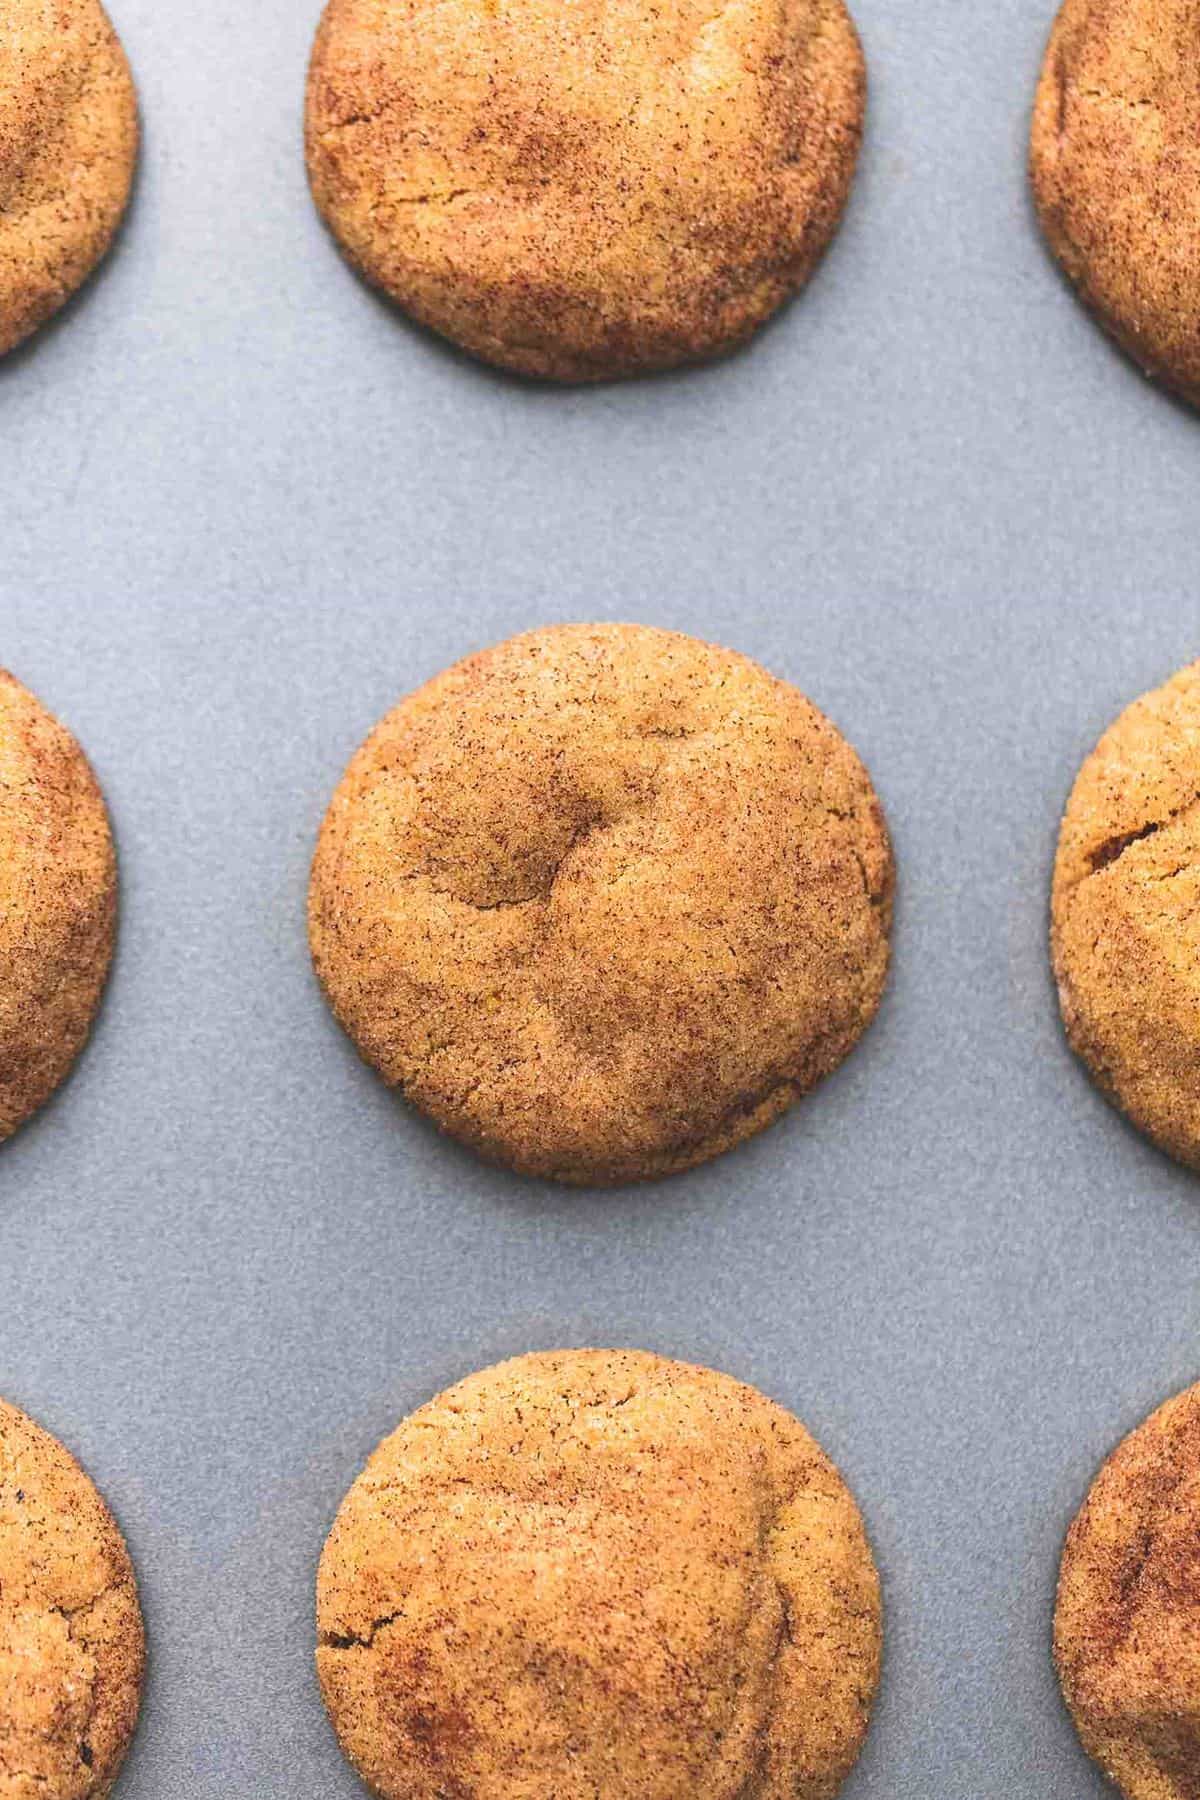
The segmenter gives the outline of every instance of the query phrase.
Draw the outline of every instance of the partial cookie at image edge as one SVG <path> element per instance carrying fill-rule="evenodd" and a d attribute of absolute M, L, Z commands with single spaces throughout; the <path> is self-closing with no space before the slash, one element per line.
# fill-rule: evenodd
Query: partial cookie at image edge
<path fill-rule="evenodd" d="M 1054 1621 L 1054 1657 L 1064 1699 L 1085 1750 L 1128 1800 L 1191 1800 L 1200 1752 L 1200 1722 L 1195 1713 L 1195 1642 L 1200 1619 L 1200 1584 L 1195 1571 L 1195 1542 L 1200 1523 L 1200 1386 L 1169 1399 L 1126 1437 L 1103 1464 L 1069 1530 L 1062 1558 Z"/>
<path fill-rule="evenodd" d="M 110 251 L 127 210 L 134 179 L 140 137 L 136 90 L 124 49 L 100 0 L 60 0 L 58 35 L 46 33 L 45 8 L 28 0 L 13 0 L 4 44 L 0 46 L 0 358 L 25 342 L 61 310 L 86 283 Z"/>
<path fill-rule="evenodd" d="M 0 1703 L 5 1729 L 0 1734 L 0 1786 L 6 1775 L 45 1800 L 108 1800 L 125 1760 L 137 1726 L 145 1665 L 145 1635 L 134 1573 L 122 1533 L 90 1478 L 61 1443 L 14 1406 L 0 1398 Z"/>
<path fill-rule="evenodd" d="M 1196 920 L 1200 913 L 1200 664 L 1191 664 L 1126 707 L 1079 769 L 1060 828 L 1051 898 L 1051 956 L 1067 1038 L 1105 1096 L 1171 1157 L 1200 1169 L 1200 1032 L 1197 1028 Z"/>
<path fill-rule="evenodd" d="M 83 1049 L 98 1011 L 110 969 L 116 934 L 117 896 L 116 856 L 104 796 L 78 740 L 14 677 L 0 669 L 0 1142 L 12 1135 L 63 1084 Z"/>
<path fill-rule="evenodd" d="M 521 55 L 515 56 L 495 6 L 460 26 L 441 8 L 420 14 L 423 37 L 409 41 L 401 15 L 385 15 L 369 0 L 329 0 L 314 43 L 307 89 L 306 154 L 313 199 L 351 265 L 418 322 L 482 360 L 523 376 L 568 383 L 610 380 L 712 359 L 739 346 L 807 282 L 838 227 L 852 184 L 863 131 L 867 80 L 861 45 L 843 0 L 793 0 L 787 30 L 761 5 L 710 15 L 697 8 L 696 86 L 681 92 L 675 16 L 648 7 L 643 35 L 663 38 L 660 91 L 642 92 L 656 59 L 647 53 L 629 70 L 624 38 L 599 55 L 588 34 L 607 42 L 608 14 L 590 0 L 564 42 L 561 9 L 523 0 Z M 478 93 L 481 56 L 491 58 L 486 108 Z M 591 75 L 572 78 L 572 55 Z M 748 133 L 744 120 L 760 114 L 760 129 Z M 730 38 L 744 19 L 745 44 Z"/>
<path fill-rule="evenodd" d="M 1102 9 L 1092 0 L 1064 0 L 1053 27 L 1037 85 L 1029 147 L 1030 181 L 1041 228 L 1049 246 L 1083 305 L 1107 334 L 1149 378 L 1190 404 L 1200 406 L 1200 352 L 1195 324 L 1200 316 L 1200 234 L 1188 225 L 1190 193 L 1200 178 L 1200 160 L 1193 148 L 1200 123 L 1200 94 L 1192 62 L 1168 45 L 1165 57 L 1150 58 L 1140 40 L 1139 23 L 1144 23 L 1151 42 L 1165 40 L 1187 23 L 1188 0 L 1117 0 Z M 1163 133 L 1170 134 L 1175 151 L 1163 154 Z"/>
<path fill-rule="evenodd" d="M 317 1587 L 318 1669 L 329 1716 L 346 1755 L 382 1800 L 429 1800 L 452 1787 L 505 1800 L 586 1800 L 603 1772 L 606 1793 L 655 1800 L 742 1793 L 753 1800 L 831 1800 L 860 1753 L 879 1676 L 882 1632 L 879 1580 L 856 1502 L 832 1463 L 794 1416 L 731 1377 L 643 1352 L 582 1350 L 526 1355 L 471 1376 L 413 1413 L 378 1448 L 344 1500 L 322 1555 Z"/>

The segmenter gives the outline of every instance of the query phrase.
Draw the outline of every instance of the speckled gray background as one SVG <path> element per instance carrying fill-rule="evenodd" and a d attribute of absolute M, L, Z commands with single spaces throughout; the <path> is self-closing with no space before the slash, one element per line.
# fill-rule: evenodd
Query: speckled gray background
<path fill-rule="evenodd" d="M 1148 388 L 1080 313 L 1042 252 L 1022 188 L 1024 123 L 1049 17 L 1043 0 L 964 10 L 961 0 L 858 0 L 874 85 L 868 147 L 845 231 L 807 297 L 747 353 L 711 371 L 595 392 L 541 391 L 483 372 L 404 326 L 346 273 L 310 211 L 298 145 L 299 99 L 314 10 L 293 0 L 119 1 L 116 13 L 141 83 L 148 132 L 140 189 L 119 253 L 64 321 L 0 367 L 0 656 L 77 730 L 103 778 L 120 838 L 124 907 L 119 959 L 94 1043 L 67 1089 L 0 1156 L 0 1386 L 76 1448 L 117 1508 L 140 1569 L 154 1653 L 143 1723 L 120 1800 L 351 1800 L 358 1790 L 325 1725 L 310 1674 L 310 1590 L 317 1551 L 338 1499 L 370 1447 L 407 1409 L 465 1371 L 526 1348 L 615 1341 L 695 1358 L 750 1379 L 802 1414 L 859 1492 L 887 1582 L 886 1682 L 852 1800 L 1031 1800 L 1101 1793 L 1059 1706 L 1046 1651 L 1055 1568 L 1063 1530 L 1101 1456 L 1163 1396 L 1200 1376 L 1200 1186 L 1137 1139 L 1093 1093 L 1062 1046 L 1044 952 L 1046 891 L 1057 817 L 1077 763 L 1121 705 L 1200 651 L 1200 422 Z M 674 625 L 744 649 L 812 693 L 868 759 L 892 818 L 902 874 L 894 982 L 878 1025 L 844 1070 L 788 1121 L 741 1151 L 669 1185 L 613 1196 L 564 1193 L 485 1170 L 387 1097 L 337 1033 L 309 977 L 302 912 L 311 844 L 332 785 L 355 744 L 395 697 L 470 649 L 541 621 L 616 616 Z"/>

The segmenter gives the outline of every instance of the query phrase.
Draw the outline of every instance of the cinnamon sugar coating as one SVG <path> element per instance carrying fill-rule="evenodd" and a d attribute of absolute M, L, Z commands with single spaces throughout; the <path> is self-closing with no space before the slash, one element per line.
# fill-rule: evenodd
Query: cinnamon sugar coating
<path fill-rule="evenodd" d="M 1200 666 L 1197 662 L 1130 706 L 1106 733 L 1079 773 L 1063 822 L 1055 869 L 1052 904 L 1052 953 L 1068 1037 L 1106 1095 L 1171 1156 L 1200 1168 Z"/>
<path fill-rule="evenodd" d="M 1195 0 L 1065 0 L 1052 34 L 1037 93 L 1031 143 L 1033 187 L 1047 239 L 1083 298 L 1109 332 L 1143 368 L 1194 402 L 1200 402 L 1200 180 L 1200 17 Z"/>
<path fill-rule="evenodd" d="M 318 1580 L 318 1668 L 326 1705 L 345 1751 L 380 1800 L 440 1800 L 449 1795 L 531 1800 L 831 1800 L 855 1761 L 866 1730 L 880 1666 L 881 1616 L 877 1575 L 856 1504 L 837 1471 L 797 1420 L 752 1389 L 706 1370 L 632 1351 L 581 1351 L 523 1357 L 467 1379 L 412 1415 L 379 1447 L 345 1500 L 323 1553 Z"/>
<path fill-rule="evenodd" d="M 1193 1800 L 1200 1791 L 1200 1387 L 1195 1387 L 1167 1403 L 1121 1444 L 1102 1470 L 1070 1532 L 1063 1560 L 1055 1628 L 1055 1653 L 1065 1695 L 1086 1749 L 1130 1800 Z"/>
<path fill-rule="evenodd" d="M 0 669 L 0 1141 L 12 1134 L 64 1079 L 88 1036 L 111 961 L 116 917 L 116 869 L 113 845 L 102 795 L 79 744 L 15 678 Z"/>
<path fill-rule="evenodd" d="M 108 250 L 128 200 L 137 152 L 138 131 L 136 98 L 131 74 L 118 38 L 100 0 L 5 0 L 0 38 L 0 355 L 13 348 L 60 308 L 89 275 Z"/>
<path fill-rule="evenodd" d="M 875 1013 L 887 973 L 893 868 L 885 821 L 865 769 L 843 737 L 799 692 L 741 656 L 678 634 L 625 624 L 538 630 L 465 660 L 412 695 L 385 718 L 351 762 L 321 828 L 310 893 L 310 933 L 316 968 L 335 1011 L 368 1062 L 441 1126 L 482 1153 L 522 1172 L 580 1183 L 613 1183 L 672 1173 L 720 1153 L 770 1123 L 845 1057 Z"/>
<path fill-rule="evenodd" d="M 841 0 L 571 0 L 330 0 L 318 32 L 308 85 L 307 158 L 314 199 L 352 263 L 418 319 L 484 359 L 522 373 L 569 382 L 607 378 L 708 358 L 745 338 L 806 281 L 837 226 L 851 183 L 862 131 L 866 81 L 858 39 Z"/>
<path fill-rule="evenodd" d="M 144 1634 L 133 1572 L 121 1534 L 91 1482 L 63 1446 L 14 1407 L 0 1399 L 0 1800 L 106 1800 L 118 1775 L 137 1722 L 144 1663 Z"/>

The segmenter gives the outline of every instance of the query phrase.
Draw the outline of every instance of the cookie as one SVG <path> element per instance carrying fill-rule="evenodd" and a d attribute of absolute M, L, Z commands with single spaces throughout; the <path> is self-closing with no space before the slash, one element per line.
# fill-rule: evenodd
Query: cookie
<path fill-rule="evenodd" d="M 308 83 L 306 153 L 314 199 L 352 264 L 421 322 L 489 362 L 532 376 L 572 382 L 618 377 L 710 358 L 744 340 L 806 282 L 839 223 L 852 180 L 862 132 L 866 83 L 859 41 L 842 0 L 669 0 L 573 0 L 330 0 L 318 32 Z"/>
<path fill-rule="evenodd" d="M 115 858 L 103 798 L 79 744 L 14 677 L 0 670 L 0 1141 L 6 1138 L 43 1103 L 64 1078 L 83 1045 L 98 1005 L 112 955 L 116 904 Z"/>
<path fill-rule="evenodd" d="M 1082 767 L 1068 805 L 1059 841 L 1052 898 L 1052 950 L 1063 1015 L 1070 1042 L 1112 1101 L 1169 1154 L 1200 1169 L 1200 662 L 1127 708 Z"/>
<path fill-rule="evenodd" d="M 639 1352 L 571 1351 L 520 1358 L 471 1377 L 410 1416 L 376 1451 L 344 1502 L 320 1560 L 317 1663 L 326 1706 L 345 1753 L 381 1800 L 437 1800 L 450 1794 L 525 1800 L 830 1800 L 856 1760 L 868 1723 L 881 1657 L 879 1582 L 858 1510 L 839 1473 L 795 1417 L 729 1377 Z"/>
<path fill-rule="evenodd" d="M 835 729 L 799 692 L 741 656 L 675 633 L 628 625 L 584 625 L 537 630 L 465 660 L 389 712 L 350 764 L 321 828 L 310 892 L 310 938 L 317 972 L 336 1013 L 366 1059 L 439 1125 L 487 1157 L 525 1173 L 579 1183 L 615 1183 L 676 1172 L 716 1155 L 769 1124 L 845 1057 L 878 1007 L 888 962 L 893 863 L 882 812 L 862 763 Z"/>
<path fill-rule="evenodd" d="M 1053 31 L 1037 94 L 1032 134 L 1032 177 L 1037 204 L 1048 241 L 1082 296 L 1111 334 L 1146 370 L 1195 402 L 1200 402 L 1200 217 L 1194 200 L 1200 184 L 1200 64 L 1197 60 L 1195 0 L 1066 0 Z"/>
<path fill-rule="evenodd" d="M 6 0 L 0 43 L 0 354 L 10 350 L 56 312 L 83 283 L 108 250 L 127 203 L 136 159 L 138 133 L 135 91 L 123 50 L 99 0 Z"/>
<path fill-rule="evenodd" d="M 0 1400 L 0 1794 L 7 1800 L 103 1800 L 111 1791 L 132 1738 L 138 1715 L 144 1660 L 143 1628 L 132 1566 L 118 1527 L 89 1479 L 62 1445 L 13 1407 Z"/>
<path fill-rule="evenodd" d="M 1055 1654 L 1064 1694 L 1085 1747 L 1129 1800 L 1194 1800 L 1200 1766 L 1200 1386 L 1167 1403 L 1121 1445 L 1102 1470 L 1070 1532 L 1062 1564 L 1055 1629 Z"/>

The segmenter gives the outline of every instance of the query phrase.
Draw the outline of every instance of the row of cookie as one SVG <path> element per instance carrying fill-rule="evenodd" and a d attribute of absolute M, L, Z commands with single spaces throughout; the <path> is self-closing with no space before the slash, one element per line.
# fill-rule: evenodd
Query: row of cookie
<path fill-rule="evenodd" d="M 731 6 L 714 13 L 699 1 L 559 4 L 559 0 L 329 0 L 318 33 L 308 83 L 306 150 L 315 201 L 353 264 L 419 320 L 489 362 L 543 378 L 586 382 L 707 359 L 746 338 L 805 283 L 837 227 L 850 189 L 862 134 L 866 84 L 859 38 L 841 0 Z M 1200 270 L 1192 226 L 1198 105 L 1193 0 L 1064 0 L 1038 88 L 1032 139 L 1032 176 L 1045 231 L 1065 267 L 1114 333 L 1141 362 L 1193 398 L 1200 398 Z M 76 289 L 108 247 L 128 197 L 137 146 L 136 104 L 129 69 L 99 0 L 9 0 L 0 32 L 0 164 L 14 171 L 0 191 L 0 352 L 24 338 Z"/>
<path fill-rule="evenodd" d="M 893 879 L 888 829 L 868 774 L 848 743 L 802 694 L 738 654 L 657 628 L 560 625 L 518 637 L 456 665 L 395 707 L 353 758 L 325 816 L 313 865 L 309 919 L 314 964 L 334 1011 L 368 1062 L 451 1135 L 522 1174 L 607 1185 L 673 1173 L 717 1155 L 770 1123 L 844 1058 L 876 1012 L 887 974 Z M 1080 771 L 1062 826 L 1053 885 L 1053 955 L 1069 1037 L 1109 1095 L 1171 1155 L 1200 1165 L 1200 663 L 1127 708 Z M 102 797 L 78 744 L 12 676 L 0 676 L 0 852 L 7 905 L 0 914 L 0 1138 L 12 1132 L 60 1081 L 83 1043 L 105 979 L 115 926 L 115 859 Z"/>
<path fill-rule="evenodd" d="M 836 1468 L 796 1417 L 733 1378 L 643 1352 L 578 1351 L 525 1356 L 470 1377 L 417 1411 L 378 1447 L 345 1498 L 325 1545 L 317 1580 L 317 1672 L 328 1713 L 346 1755 L 381 1800 L 452 1792 L 556 1800 L 579 1794 L 831 1796 L 854 1765 L 867 1729 L 882 1658 L 882 1610 L 878 1575 L 856 1502 Z M 1192 1671 L 1200 1615 L 1194 1571 L 1200 1531 L 1200 1386 L 1167 1403 L 1123 1443 L 1100 1473 L 1066 1540 L 1053 1639 L 1061 1685 L 1085 1746 L 1131 1800 L 1185 1800 L 1200 1757 Z M 0 1769 L 51 1800 L 101 1800 L 116 1778 L 136 1725 L 146 1653 L 133 1567 L 112 1515 L 67 1450 L 12 1406 L 0 1405 Z"/>

